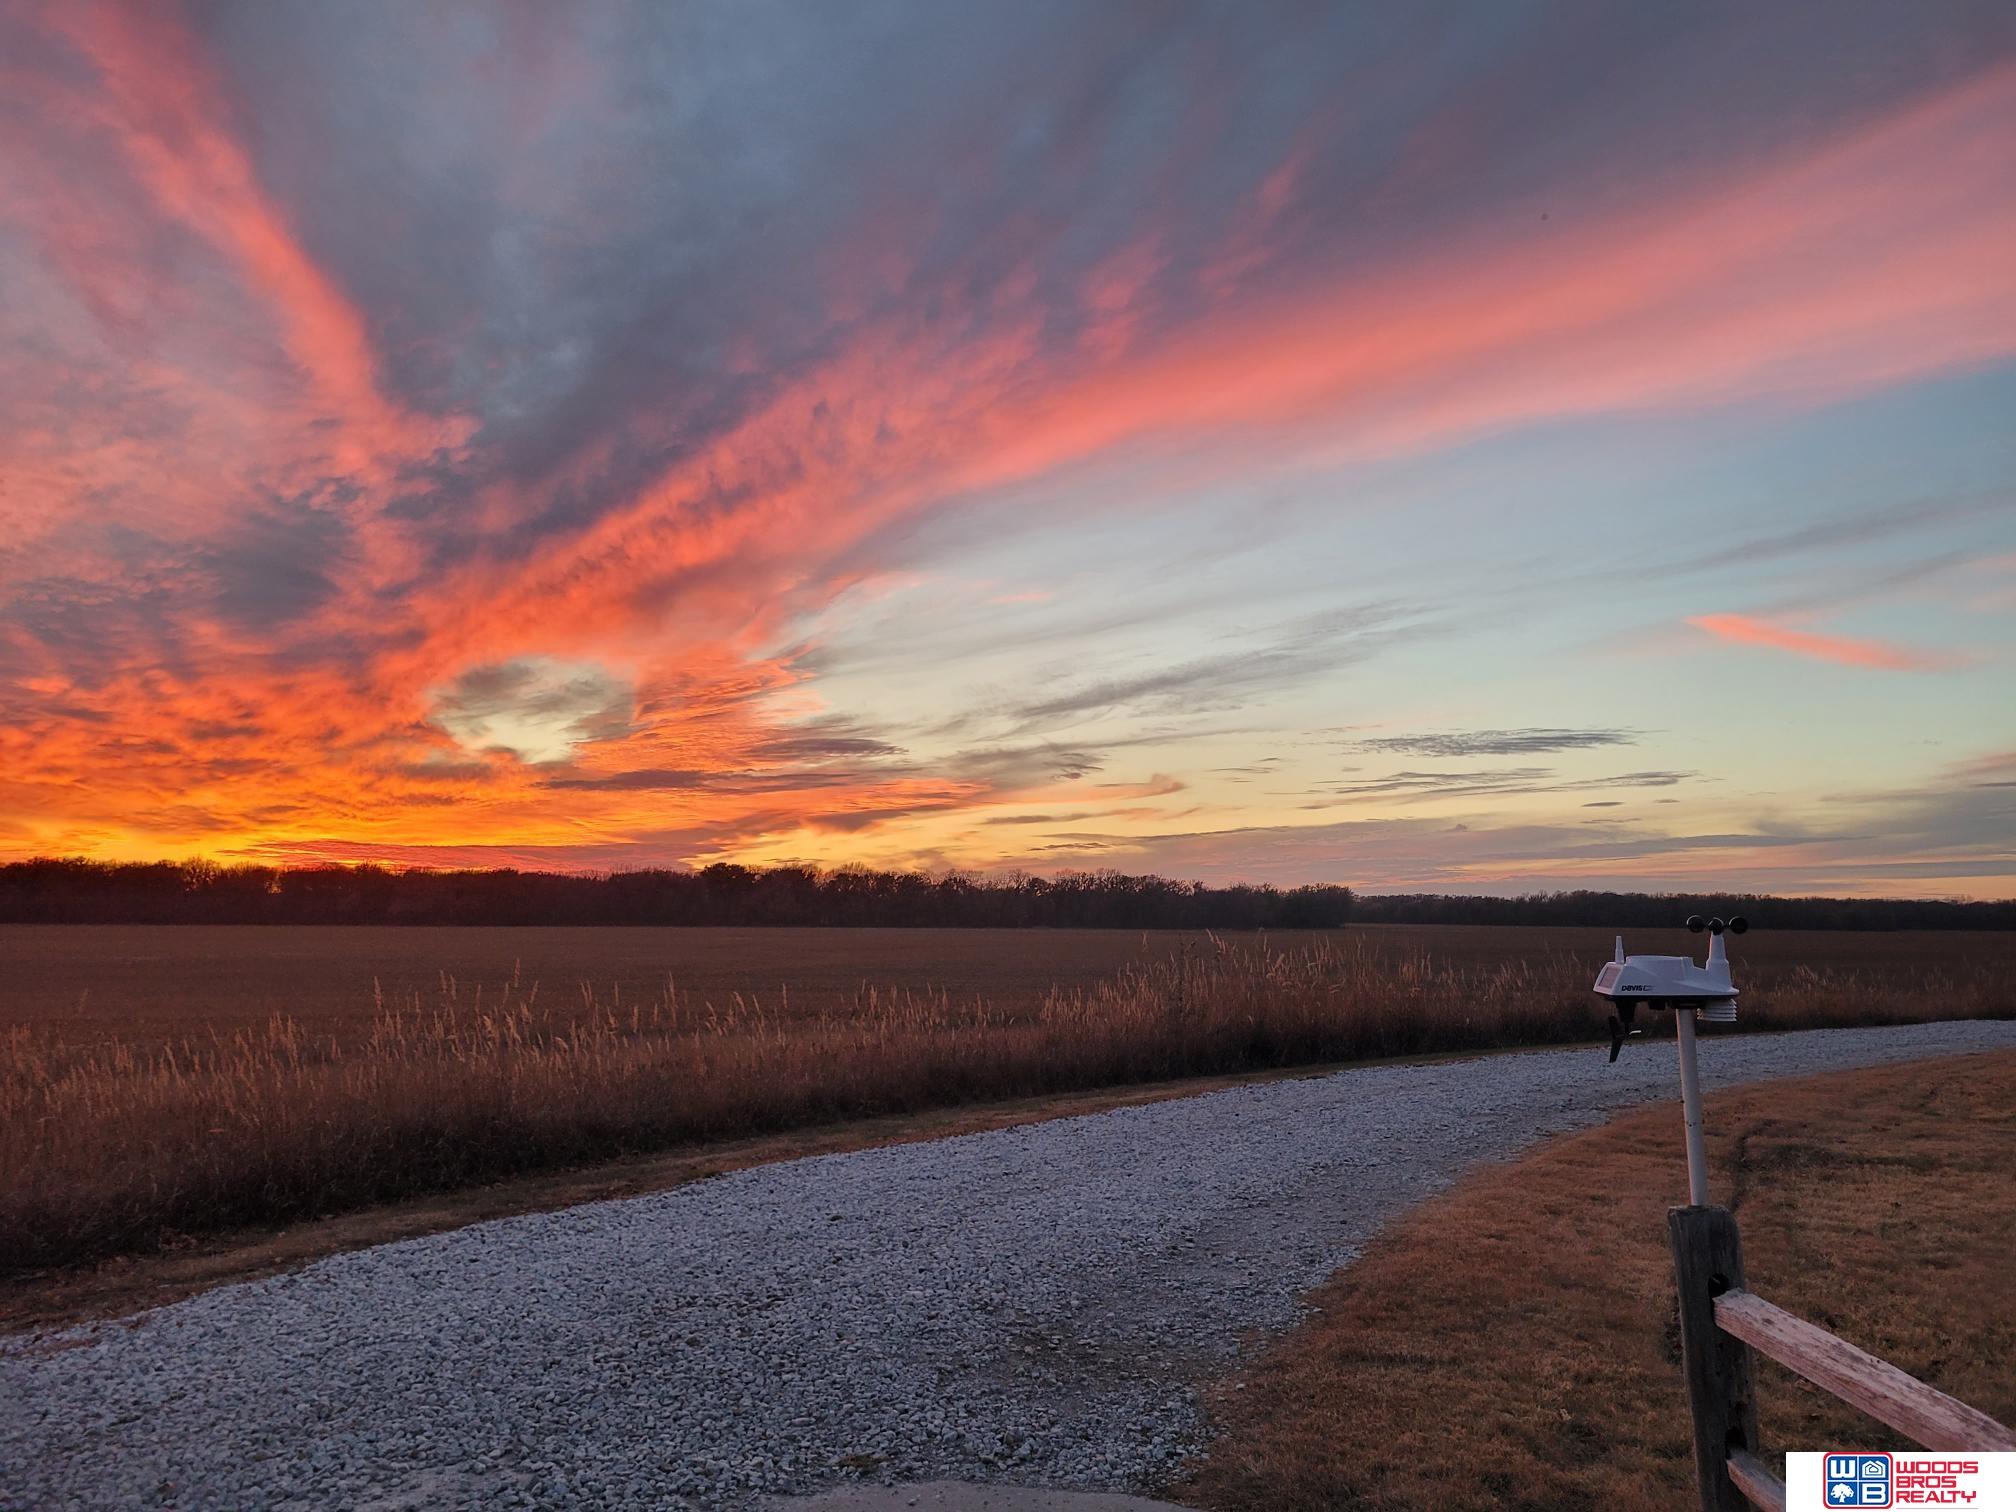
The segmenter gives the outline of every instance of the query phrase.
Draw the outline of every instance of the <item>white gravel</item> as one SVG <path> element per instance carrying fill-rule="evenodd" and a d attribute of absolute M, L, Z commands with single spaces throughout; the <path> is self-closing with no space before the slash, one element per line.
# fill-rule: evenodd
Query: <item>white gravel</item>
<path fill-rule="evenodd" d="M 1473 1166 L 1631 1103 L 1675 1095 L 1671 1044 L 1633 1044 L 1614 1068 L 1595 1046 L 1276 1082 L 1002 1131 L 764 1166 L 652 1196 L 510 1219 L 332 1258 L 290 1275 L 224 1288 L 132 1319 L 0 1342 L 0 1506 L 393 1507 L 490 1505 L 751 1506 L 765 1493 L 812 1489 L 860 1472 L 906 1479 L 939 1476 L 1115 1490 L 1152 1487 L 1198 1435 L 1193 1383 L 1225 1368 L 1243 1340 L 1293 1323 L 1300 1294 L 1350 1259 L 1385 1219 Z M 1703 1077 L 1712 1085 L 2016 1045 L 2016 1022 L 1977 1022 L 1706 1040 Z M 1674 1200 L 1684 1189 L 1676 1118 Z"/>

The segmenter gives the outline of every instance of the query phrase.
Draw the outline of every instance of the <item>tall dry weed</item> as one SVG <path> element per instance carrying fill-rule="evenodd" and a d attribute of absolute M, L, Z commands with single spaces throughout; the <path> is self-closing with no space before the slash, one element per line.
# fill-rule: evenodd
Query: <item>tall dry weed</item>
<path fill-rule="evenodd" d="M 22 1028 L 0 1037 L 0 1275 L 173 1246 L 189 1236 L 294 1221 L 546 1168 L 840 1119 L 1185 1076 L 1594 1038 L 1600 1017 L 1588 990 L 1595 963 L 1566 953 L 1489 965 L 1369 948 L 1348 937 L 1291 949 L 1214 939 L 1021 1010 L 940 993 L 862 989 L 845 1009 L 800 1011 L 786 994 L 694 1001 L 671 982 L 648 1000 L 586 989 L 562 1010 L 541 1002 L 537 982 L 470 988 L 444 974 L 432 996 L 376 997 L 369 1033 L 343 1044 L 276 1014 L 262 1029 L 139 1048 L 119 1043 L 70 1046 Z M 1961 965 L 1917 980 L 1802 967 L 1746 984 L 1745 1026 L 1782 1028 L 2008 1014 L 2012 1008 L 1993 971 Z"/>

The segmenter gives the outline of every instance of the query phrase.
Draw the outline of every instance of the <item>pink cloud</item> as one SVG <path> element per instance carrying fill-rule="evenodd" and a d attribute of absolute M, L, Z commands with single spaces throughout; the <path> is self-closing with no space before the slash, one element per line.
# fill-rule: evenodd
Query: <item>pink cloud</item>
<path fill-rule="evenodd" d="M 763 764 L 779 696 L 814 675 L 771 643 L 791 622 L 871 574 L 876 533 L 960 495 L 1136 447 L 1319 448 L 1358 452 L 1430 444 L 1536 419 L 1804 392 L 1847 393 L 2016 352 L 2016 207 L 2002 190 L 2016 109 L 2016 71 L 1994 72 L 1766 171 L 1555 229 L 1489 235 L 1319 283 L 1252 289 L 1310 170 L 1313 136 L 1268 175 L 1196 304 L 1165 310 L 1152 296 L 1165 256 L 1153 224 L 1063 295 L 1029 275 L 973 306 L 969 267 L 924 288 L 906 251 L 925 213 L 890 215 L 883 258 L 836 267 L 835 344 L 816 366 L 781 375 L 769 401 L 691 446 L 607 423 L 549 476 L 490 483 L 467 507 L 489 536 L 506 536 L 556 493 L 590 492 L 626 449 L 673 457 L 651 481 L 523 557 L 474 551 L 437 564 L 408 516 L 388 508 L 402 466 L 463 444 L 467 422 L 411 411 L 386 388 L 379 333 L 260 178 L 199 42 L 165 12 L 55 11 L 87 64 L 1 127 L 4 155 L 36 170 L 31 230 L 49 244 L 45 277 L 111 328 L 154 322 L 182 338 L 119 346 L 97 371 L 57 347 L 25 425 L 0 440 L 12 488 L 0 491 L 0 576 L 19 571 L 86 584 L 105 624 L 156 587 L 74 528 L 114 499 L 144 501 L 147 525 L 181 559 L 264 496 L 289 497 L 316 480 L 356 534 L 357 561 L 299 621 L 298 642 L 363 649 L 279 657 L 273 640 L 179 605 L 173 625 L 107 633 L 107 667 L 81 678 L 52 646 L 0 625 L 26 675 L 0 735 L 0 808 L 49 821 L 19 849 L 138 831 L 136 850 L 214 844 L 218 833 L 290 857 L 610 857 L 651 824 L 687 853 L 820 825 L 848 832 L 1007 797 L 988 782 L 921 781 L 872 768 L 790 799 L 731 780 Z M 439 725 L 432 693 L 470 670 L 534 655 L 597 663 L 636 693 L 625 724 L 575 752 L 576 785 L 557 791 L 523 763 L 459 751 Z M 1715 614 L 1690 621 L 1714 636 L 1856 666 L 1922 670 L 1951 662 L 1927 653 Z M 53 123 L 111 152 L 110 184 L 37 166 Z M 1076 350 L 1045 345 L 1049 304 L 1066 296 L 1097 317 Z M 133 251 L 168 229 L 205 255 L 178 278 Z M 1165 797 L 1183 784 L 1158 773 L 1104 797 Z M 697 773 L 685 786 L 625 784 L 650 771 Z"/>
<path fill-rule="evenodd" d="M 1958 661 L 1952 654 L 1920 650 L 1877 640 L 1826 635 L 1796 630 L 1746 615 L 1727 613 L 1689 617 L 1687 623 L 1717 638 L 1734 643 L 1759 646 L 1841 665 L 1889 671 L 1933 671 L 1950 669 Z"/>

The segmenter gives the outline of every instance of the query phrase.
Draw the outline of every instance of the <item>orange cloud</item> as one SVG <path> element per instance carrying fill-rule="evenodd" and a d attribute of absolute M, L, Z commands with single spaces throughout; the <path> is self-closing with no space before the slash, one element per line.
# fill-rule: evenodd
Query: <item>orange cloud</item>
<path fill-rule="evenodd" d="M 235 260 L 278 317 L 287 351 L 348 426 L 368 432 L 363 441 L 376 451 L 431 448 L 447 431 L 405 414 L 382 397 L 376 382 L 377 360 L 362 320 L 353 306 L 298 244 L 284 216 L 264 192 L 243 147 L 216 116 L 221 91 L 197 54 L 193 42 L 169 11 L 107 6 L 76 6 L 55 12 L 58 22 L 97 69 L 100 91 L 90 98 L 99 125 L 113 137 L 162 210 Z M 361 465 L 375 459 L 372 451 L 359 450 L 348 459 Z"/>
<path fill-rule="evenodd" d="M 994 417 L 996 444 L 970 462 L 963 479 L 973 485 L 1026 475 L 1133 440 L 1246 430 L 1270 446 L 1284 428 L 1315 435 L 1331 453 L 1395 450 L 1525 421 L 1787 393 L 1831 397 L 2016 352 L 2016 200 L 2006 193 L 2007 159 L 1991 145 L 2016 133 L 2016 69 L 2004 68 L 1868 126 L 1849 140 L 1685 199 L 1620 215 L 1558 222 L 1558 229 L 1467 245 L 1320 289 L 1287 289 L 1263 306 L 1231 307 L 1171 336 L 1160 349 L 1122 370 L 1090 373 Z"/>
<path fill-rule="evenodd" d="M 1895 671 L 1928 671 L 1949 669 L 1957 663 L 1949 654 L 1917 650 L 1875 640 L 1824 635 L 1799 631 L 1741 614 L 1712 614 L 1690 617 L 1687 623 L 1720 639 L 1740 644 L 1756 645 L 1846 666 Z"/>
<path fill-rule="evenodd" d="M 897 206 L 839 268 L 837 335 L 818 363 L 776 376 L 765 401 L 699 440 L 654 434 L 652 416 L 602 422 L 547 476 L 480 480 L 466 508 L 478 540 L 450 561 L 428 560 L 420 527 L 388 510 L 401 468 L 469 443 L 468 420 L 415 413 L 385 391 L 370 323 L 294 232 L 231 128 L 195 43 L 167 12 L 56 10 L 91 71 L 76 87 L 44 85 L 46 118 L 110 144 L 145 206 L 236 274 L 252 313 L 192 359 L 211 310 L 190 287 L 123 251 L 152 229 L 128 200 L 35 168 L 32 134 L 5 143 L 38 176 L 36 233 L 98 324 L 113 330 L 182 299 L 196 308 L 181 342 L 109 343 L 111 380 L 79 382 L 59 350 L 47 386 L 74 406 L 0 438 L 0 523 L 37 548 L 36 575 L 66 578 L 104 636 L 90 668 L 61 639 L 0 625 L 0 647 L 24 671 L 0 724 L 0 811 L 34 817 L 4 848 L 138 854 L 234 849 L 299 856 L 694 856 L 900 825 L 911 815 L 1029 800 L 1040 786 L 933 778 L 874 761 L 783 770 L 768 749 L 810 672 L 779 642 L 795 621 L 869 574 L 876 533 L 962 496 L 1127 449 L 1221 447 L 1234 454 L 1390 451 L 1547 417 L 1865 388 L 2016 352 L 2016 214 L 1999 145 L 2016 135 L 2016 70 L 1986 75 L 1811 155 L 1686 198 L 1504 234 L 1312 285 L 1261 287 L 1272 239 L 1309 172 L 1310 139 L 1273 171 L 1180 313 L 1152 299 L 1166 239 L 1150 225 L 1062 297 L 1091 316 L 1075 347 L 1050 343 L 1051 289 L 1025 268 L 975 306 L 964 268 L 938 288 L 909 289 L 917 259 L 873 232 L 925 223 Z M 250 631 L 203 606 L 141 616 L 168 588 L 66 530 L 126 500 L 168 546 L 168 577 L 257 500 L 290 494 L 318 481 L 357 534 L 357 563 L 279 631 Z M 459 744 L 440 719 L 441 689 L 528 656 L 597 666 L 628 695 L 574 742 L 564 770 Z M 1920 668 L 1941 663 L 1922 654 L 1716 614 L 1690 622 L 1714 635 L 1854 665 Z M 669 460 L 649 481 L 516 556 L 499 544 L 558 495 L 593 494 L 625 453 Z M 1183 784 L 1156 773 L 1104 797 L 1165 797 Z M 293 382 L 273 385 L 259 345 L 282 352 Z M 130 423 L 152 403 L 169 423 Z M 0 129 L 31 133 L 27 110 Z"/>
<path fill-rule="evenodd" d="M 886 524 L 966 491 L 1025 479 L 1123 447 L 1210 435 L 1230 444 L 1295 429 L 1307 447 L 1382 449 L 1562 414 L 1728 399 L 1790 387 L 1837 393 L 2016 350 L 2016 294 L 2003 270 L 2016 255 L 2016 203 L 1993 191 L 2000 162 L 1979 145 L 2016 126 L 2016 70 L 2007 70 L 1870 127 L 1852 141 L 1701 199 L 1518 244 L 1471 248 L 1328 290 L 1299 289 L 1264 306 L 1210 310 L 1113 360 L 1103 339 L 1083 354 L 1044 351 L 1041 308 L 1012 301 L 946 351 L 928 328 L 866 327 L 848 349 L 575 539 L 501 577 L 487 569 L 436 599 L 443 626 L 425 655 L 453 640 L 488 649 L 563 632 L 577 642 L 667 633 L 670 584 L 698 578 L 708 585 L 675 612 L 706 624 L 738 623 L 759 640 L 787 609 L 817 607 L 837 586 L 820 566 Z"/>

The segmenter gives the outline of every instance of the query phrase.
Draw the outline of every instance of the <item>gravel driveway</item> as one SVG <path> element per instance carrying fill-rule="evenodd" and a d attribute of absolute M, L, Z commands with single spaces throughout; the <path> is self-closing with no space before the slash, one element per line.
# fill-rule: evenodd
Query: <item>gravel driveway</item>
<path fill-rule="evenodd" d="M 0 1343 L 0 1504 L 122 1506 L 754 1505 L 765 1492 L 815 1488 L 854 1472 L 1120 1489 L 1153 1485 L 1199 1431 L 1191 1383 L 1225 1368 L 1243 1338 L 1293 1323 L 1300 1294 L 1350 1259 L 1385 1219 L 1475 1165 L 1628 1104 L 1675 1095 L 1671 1044 L 1632 1045 L 1614 1068 L 1592 1047 L 1286 1080 L 1008 1130 L 759 1167 L 652 1196 L 516 1218 L 339 1256 L 286 1276 L 226 1287 L 138 1318 Z M 1979 1022 L 1704 1040 L 1703 1077 L 1713 1085 L 2016 1045 L 2016 1022 Z M 1685 1194 L 1676 1116 L 1672 1173 L 1676 1201 Z"/>

